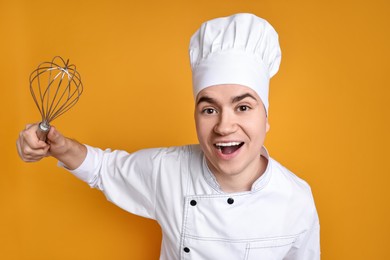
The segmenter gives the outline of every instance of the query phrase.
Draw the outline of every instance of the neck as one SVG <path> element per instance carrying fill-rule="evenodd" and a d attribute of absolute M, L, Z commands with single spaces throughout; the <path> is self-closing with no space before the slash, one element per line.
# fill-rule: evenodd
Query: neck
<path fill-rule="evenodd" d="M 227 193 L 242 192 L 251 190 L 254 182 L 262 176 L 265 171 L 267 167 L 268 160 L 264 156 L 260 156 L 260 164 L 254 169 L 247 169 L 247 172 L 237 173 L 239 174 L 230 175 L 216 174 L 215 176 L 217 181 L 220 186 L 221 190 Z"/>

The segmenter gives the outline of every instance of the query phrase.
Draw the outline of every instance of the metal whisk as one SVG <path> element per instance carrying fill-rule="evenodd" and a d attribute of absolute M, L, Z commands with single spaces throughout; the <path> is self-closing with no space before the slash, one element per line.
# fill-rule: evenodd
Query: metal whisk
<path fill-rule="evenodd" d="M 83 86 L 80 75 L 76 70 L 76 66 L 72 64 L 69 64 L 69 58 L 66 62 L 60 56 L 56 56 L 49 62 L 43 62 L 30 74 L 30 90 L 33 98 L 42 118 L 38 128 L 37 135 L 40 140 L 46 141 L 47 135 L 50 129 L 50 122 L 64 113 L 76 104 L 83 90 Z"/>

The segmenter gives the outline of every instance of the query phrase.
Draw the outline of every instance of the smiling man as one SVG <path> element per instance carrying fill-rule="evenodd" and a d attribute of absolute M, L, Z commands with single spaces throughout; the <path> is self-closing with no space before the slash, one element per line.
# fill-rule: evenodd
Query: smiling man
<path fill-rule="evenodd" d="M 126 211 L 157 220 L 162 229 L 163 237 L 160 260 L 187 259 L 234 260 L 238 259 L 293 260 L 315 260 L 320 258 L 319 233 L 319 223 L 316 209 L 309 185 L 270 157 L 263 145 L 268 129 L 268 96 L 269 80 L 278 70 L 281 57 L 277 34 L 268 22 L 252 14 L 237 14 L 232 16 L 214 19 L 204 23 L 191 39 L 189 52 L 192 70 L 196 128 L 200 144 L 178 147 L 147 149 L 131 153 L 101 149 L 81 144 L 61 135 L 53 126 L 48 135 L 49 144 L 39 141 L 35 133 L 37 125 L 29 125 L 20 135 L 17 144 L 19 154 L 22 159 L 29 162 L 36 161 L 50 155 L 58 159 L 60 164 L 91 186 L 102 190 L 108 199 Z"/>
<path fill-rule="evenodd" d="M 237 192 L 250 190 L 255 180 L 259 178 L 266 169 L 267 159 L 261 155 L 261 148 L 264 142 L 265 136 L 269 128 L 266 115 L 265 109 L 259 96 L 251 89 L 245 86 L 229 84 L 230 85 L 217 85 L 206 88 L 199 93 L 196 101 L 195 118 L 197 132 L 199 141 L 210 169 L 212 171 L 223 191 L 228 192 Z"/>

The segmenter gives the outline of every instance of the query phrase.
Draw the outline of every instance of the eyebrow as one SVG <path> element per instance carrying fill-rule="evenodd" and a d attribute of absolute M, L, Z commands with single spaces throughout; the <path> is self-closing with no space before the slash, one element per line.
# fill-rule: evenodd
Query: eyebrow
<path fill-rule="evenodd" d="M 214 104 L 218 102 L 214 101 L 216 100 L 212 98 L 207 96 L 202 96 L 202 98 L 201 96 L 197 102 L 197 106 L 198 105 L 203 102 Z"/>
<path fill-rule="evenodd" d="M 259 101 L 253 96 L 253 95 L 249 93 L 245 93 L 245 94 L 232 98 L 232 103 L 236 103 L 248 97 L 251 98 L 257 102 Z"/>
<path fill-rule="evenodd" d="M 257 102 L 259 101 L 250 93 L 246 93 L 241 95 L 233 97 L 231 102 L 234 103 L 236 103 L 246 98 L 251 98 Z M 206 96 L 201 96 L 197 102 L 197 106 L 198 105 L 203 102 L 210 103 L 210 104 L 214 104 L 219 103 L 216 100 L 210 97 Z"/>

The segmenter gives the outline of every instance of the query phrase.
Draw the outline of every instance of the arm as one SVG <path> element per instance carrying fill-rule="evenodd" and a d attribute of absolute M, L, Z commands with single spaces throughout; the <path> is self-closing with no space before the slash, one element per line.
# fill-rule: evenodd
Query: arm
<path fill-rule="evenodd" d="M 21 132 L 17 142 L 17 147 L 19 155 L 25 162 L 33 162 L 38 161 L 47 156 L 52 156 L 58 160 L 77 177 L 86 182 L 92 187 L 100 189 L 106 195 L 107 199 L 122 208 L 134 214 L 155 219 L 156 182 L 160 169 L 160 159 L 163 153 L 163 149 L 151 149 L 139 151 L 131 154 L 124 151 L 112 151 L 108 149 L 104 151 L 100 149 L 83 145 L 74 140 L 65 137 L 61 134 L 52 126 L 47 137 L 47 143 L 38 139 L 36 132 L 38 126 L 36 125 L 29 125 Z"/>
<path fill-rule="evenodd" d="M 52 156 L 64 164 L 69 170 L 76 169 L 83 162 L 87 154 L 87 150 L 85 146 L 74 140 L 67 138 L 57 131 L 55 127 L 52 126 L 47 137 L 47 143 L 38 139 L 36 132 L 38 125 L 34 124 L 32 125 L 27 125 L 25 130 L 20 132 L 17 142 L 17 147 L 18 153 L 22 160 L 26 162 L 35 162 L 40 160 L 45 157 Z"/>
<path fill-rule="evenodd" d="M 160 169 L 160 161 L 163 151 L 162 149 L 154 149 L 144 150 L 130 154 L 124 151 L 112 151 L 108 149 L 104 151 L 100 149 L 83 145 L 74 140 L 65 137 L 61 134 L 52 126 L 47 137 L 47 143 L 38 139 L 36 132 L 38 126 L 36 125 L 29 125 L 21 132 L 17 142 L 17 148 L 19 155 L 23 161 L 30 162 L 38 161 L 47 156 L 52 156 L 58 160 L 69 170 L 78 178 L 88 183 L 91 187 L 100 189 L 106 195 L 107 199 L 122 208 L 134 214 L 155 219 L 156 182 Z"/>

